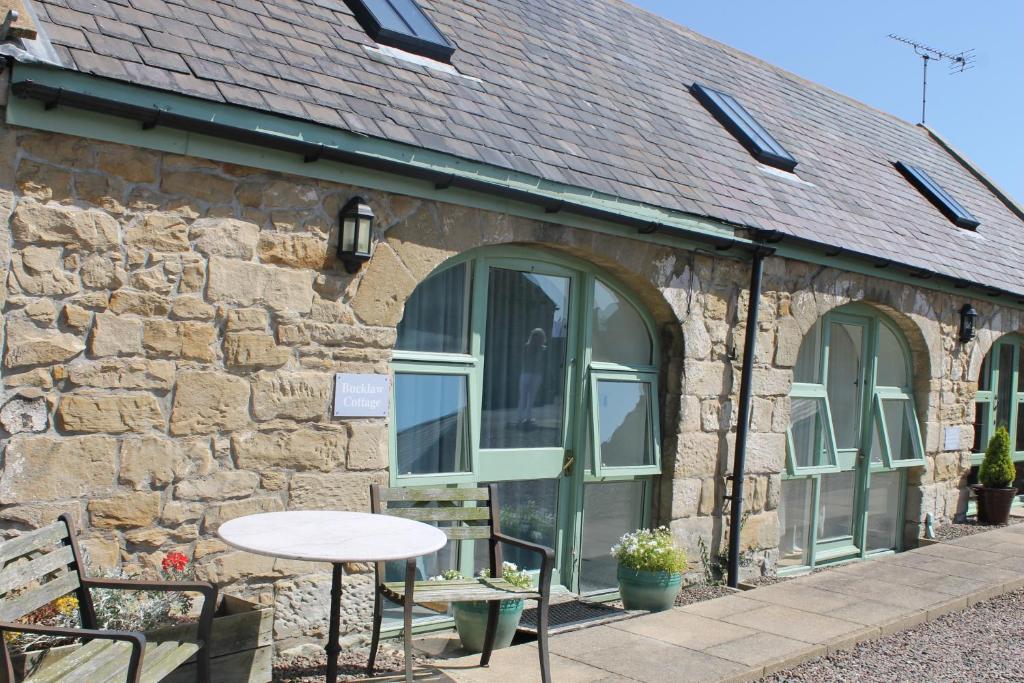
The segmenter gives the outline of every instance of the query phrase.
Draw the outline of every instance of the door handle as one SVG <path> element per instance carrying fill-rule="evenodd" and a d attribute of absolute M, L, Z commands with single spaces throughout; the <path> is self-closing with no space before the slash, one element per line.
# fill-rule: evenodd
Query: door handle
<path fill-rule="evenodd" d="M 574 456 L 572 451 L 567 450 L 561 471 L 561 475 L 566 476 L 570 476 L 573 472 L 574 460 Z"/>

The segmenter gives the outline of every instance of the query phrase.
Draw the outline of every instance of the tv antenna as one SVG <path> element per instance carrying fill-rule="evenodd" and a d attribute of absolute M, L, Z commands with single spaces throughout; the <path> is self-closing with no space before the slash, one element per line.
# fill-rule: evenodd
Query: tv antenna
<path fill-rule="evenodd" d="M 975 58 L 974 49 L 965 50 L 958 53 L 952 53 L 933 48 L 916 41 L 894 34 L 889 34 L 889 38 L 908 45 L 912 47 L 917 55 L 921 57 L 923 66 L 922 89 L 922 106 L 921 123 L 925 124 L 927 84 L 927 73 L 929 61 L 934 60 L 939 61 L 946 60 L 949 64 L 949 74 L 962 73 L 973 68 Z"/>

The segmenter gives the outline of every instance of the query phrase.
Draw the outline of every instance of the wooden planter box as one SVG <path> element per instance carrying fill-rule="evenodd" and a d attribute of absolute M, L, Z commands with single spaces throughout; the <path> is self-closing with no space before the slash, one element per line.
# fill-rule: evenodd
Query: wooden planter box
<path fill-rule="evenodd" d="M 260 606 L 230 595 L 223 595 L 214 618 L 211 656 L 212 678 L 217 683 L 270 683 L 272 679 L 273 608 Z M 65 656 L 79 646 L 74 644 L 18 655 L 13 658 L 16 675 L 19 681 L 45 663 Z M 146 633 L 148 642 L 180 638 L 196 628 L 194 622 L 150 631 Z M 168 683 L 195 683 L 195 664 L 192 658 L 164 680 Z"/>

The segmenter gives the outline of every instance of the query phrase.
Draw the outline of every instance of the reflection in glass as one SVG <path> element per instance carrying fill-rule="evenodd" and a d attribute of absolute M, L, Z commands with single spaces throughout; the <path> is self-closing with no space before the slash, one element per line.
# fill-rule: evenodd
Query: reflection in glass
<path fill-rule="evenodd" d="M 600 455 L 602 467 L 624 467 L 650 465 L 655 463 L 651 440 L 650 384 L 645 382 L 598 380 L 597 387 Z"/>
<path fill-rule="evenodd" d="M 848 449 L 857 448 L 860 436 L 861 395 L 862 383 L 862 357 L 864 330 L 863 326 L 834 322 L 830 325 L 830 341 L 828 357 L 828 373 L 827 390 L 833 417 L 834 435 L 838 449 Z"/>
<path fill-rule="evenodd" d="M 992 354 L 991 352 L 984 357 L 978 380 L 978 391 L 987 391 L 991 389 L 991 371 L 990 367 Z"/>
<path fill-rule="evenodd" d="M 652 347 L 647 328 L 637 310 L 600 281 L 595 281 L 594 292 L 594 305 L 592 327 L 592 360 L 599 362 L 610 362 L 626 365 L 651 365 Z"/>
<path fill-rule="evenodd" d="M 820 486 L 817 539 L 820 543 L 852 537 L 853 532 L 856 472 L 851 470 L 838 473 L 820 475 Z"/>
<path fill-rule="evenodd" d="M 910 384 L 903 350 L 894 332 L 886 325 L 880 323 L 878 327 L 879 331 L 878 335 L 877 368 L 876 381 L 879 386 L 906 387 Z"/>
<path fill-rule="evenodd" d="M 398 475 L 409 475 L 465 472 L 470 470 L 470 452 L 468 446 L 467 377 L 460 375 L 395 373 L 395 410 Z"/>
<path fill-rule="evenodd" d="M 804 338 L 800 347 L 794 371 L 794 381 L 800 383 L 820 383 L 821 379 L 819 370 L 820 362 L 820 348 L 821 326 L 820 322 L 816 322 L 813 327 Z"/>
<path fill-rule="evenodd" d="M 402 321 L 398 325 L 396 346 L 399 350 L 444 353 L 468 353 L 468 312 L 467 263 L 461 263 L 432 276 L 419 285 L 408 299 Z"/>
<path fill-rule="evenodd" d="M 975 403 L 975 409 L 973 425 L 974 427 L 974 437 L 972 445 L 972 453 L 979 453 L 984 451 L 987 441 L 985 437 L 988 428 L 991 405 L 989 402 L 982 402 L 980 401 Z M 1021 435 L 1024 431 L 1018 428 L 1018 442 Z M 1022 424 L 1019 416 L 1018 421 L 1018 425 Z"/>
<path fill-rule="evenodd" d="M 780 567 L 801 566 L 809 564 L 809 539 L 813 480 L 810 478 L 782 480 L 779 512 L 781 532 L 780 543 L 780 558 L 778 563 Z"/>
<path fill-rule="evenodd" d="M 996 427 L 1002 426 L 1009 429 L 1011 410 L 1013 403 L 1013 376 L 1014 346 L 1010 344 L 1004 344 L 999 347 L 998 358 L 998 382 L 996 398 Z"/>
<path fill-rule="evenodd" d="M 898 546 L 899 499 L 902 486 L 902 473 L 898 471 L 871 473 L 866 536 L 866 551 L 894 549 Z"/>
<path fill-rule="evenodd" d="M 501 531 L 506 535 L 552 548 L 556 547 L 556 522 L 558 499 L 558 480 L 551 479 L 498 482 L 498 499 Z M 520 567 L 531 571 L 540 569 L 540 556 L 536 553 L 524 550 L 507 544 L 502 544 L 503 561 L 515 563 Z M 475 540 L 474 553 L 474 571 L 489 567 L 488 542 Z"/>
<path fill-rule="evenodd" d="M 1016 429 L 1015 444 L 1014 451 L 1024 451 L 1024 402 L 1017 402 L 1017 414 Z"/>
<path fill-rule="evenodd" d="M 458 568 L 458 541 L 447 544 L 438 551 L 416 558 L 416 580 L 420 581 L 441 575 L 445 570 Z M 400 626 L 403 622 L 403 611 L 402 606 L 384 599 L 384 628 L 391 626 Z M 385 563 L 385 581 L 404 581 L 406 561 L 400 560 Z M 430 609 L 419 605 L 413 605 L 413 619 L 443 616 Z M 412 503 L 391 502 L 389 507 L 409 507 Z M 437 522 L 424 522 L 437 527 Z M 444 522 L 443 527 L 451 524 Z"/>
<path fill-rule="evenodd" d="M 617 584 L 617 562 L 610 554 L 610 548 L 626 533 L 642 527 L 643 481 L 625 481 L 627 482 L 595 483 L 585 485 L 580 572 L 580 592 L 585 593 L 613 589 Z"/>
<path fill-rule="evenodd" d="M 883 464 L 882 440 L 881 423 L 881 419 L 872 419 L 871 434 L 870 460 L 872 464 Z"/>
<path fill-rule="evenodd" d="M 912 413 L 912 406 L 910 401 L 903 399 L 893 400 L 882 400 L 885 417 L 885 424 L 889 439 L 890 458 L 894 462 L 918 458 L 915 435 L 916 426 Z"/>
<path fill-rule="evenodd" d="M 795 397 L 791 401 L 791 433 L 794 450 L 793 457 L 795 466 L 799 468 L 820 467 L 833 464 L 827 443 L 825 405 L 824 399 Z"/>
<path fill-rule="evenodd" d="M 562 445 L 566 354 L 570 280 L 564 277 L 493 268 L 489 275 L 488 313 L 484 354 L 484 372 L 480 447 L 487 449 L 545 447 Z"/>

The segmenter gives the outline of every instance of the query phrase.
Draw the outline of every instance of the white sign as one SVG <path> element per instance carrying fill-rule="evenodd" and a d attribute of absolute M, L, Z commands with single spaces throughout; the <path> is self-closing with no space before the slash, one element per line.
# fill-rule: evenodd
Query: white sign
<path fill-rule="evenodd" d="M 943 449 L 946 451 L 957 451 L 961 449 L 961 429 L 958 427 L 944 427 L 944 445 Z"/>
<path fill-rule="evenodd" d="M 381 374 L 356 374 L 336 373 L 334 417 L 387 417 L 389 402 L 389 376 Z"/>

